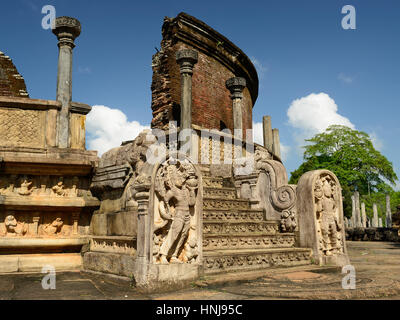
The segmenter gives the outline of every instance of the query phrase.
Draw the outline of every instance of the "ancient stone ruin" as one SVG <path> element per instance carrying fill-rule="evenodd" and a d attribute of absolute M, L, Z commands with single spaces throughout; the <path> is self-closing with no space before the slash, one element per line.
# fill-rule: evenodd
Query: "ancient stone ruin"
<path fill-rule="evenodd" d="M 210 274 L 310 264 L 329 265 L 348 265 L 340 183 L 334 174 L 325 170 L 309 172 L 301 178 L 298 185 L 290 185 L 280 155 L 279 131 L 272 128 L 270 116 L 264 116 L 264 146 L 254 143 L 251 133 L 252 113 L 258 94 L 258 76 L 253 64 L 243 51 L 208 25 L 185 13 L 180 13 L 176 18 L 165 18 L 162 30 L 161 50 L 153 56 L 152 107 L 153 113 L 152 130 L 145 130 L 134 139 L 97 157 L 96 151 L 85 151 L 85 115 L 91 110 L 88 105 L 72 102 L 70 71 L 75 38 L 81 33 L 81 25 L 76 19 L 65 17 L 57 18 L 55 32 L 59 41 L 59 75 L 56 101 L 34 100 L 18 96 L 22 89 L 16 86 L 14 95 L 7 91 L 0 98 L 0 219 L 2 228 L 0 266 L 2 272 L 39 270 L 46 263 L 61 269 L 80 268 L 84 271 L 134 279 L 137 286 L 152 288 L 167 284 L 182 283 Z"/>

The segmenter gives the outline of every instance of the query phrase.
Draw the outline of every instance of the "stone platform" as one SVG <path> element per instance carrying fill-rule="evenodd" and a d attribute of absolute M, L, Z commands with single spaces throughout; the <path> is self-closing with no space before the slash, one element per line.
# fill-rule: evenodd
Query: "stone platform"
<path fill-rule="evenodd" d="M 341 280 L 343 276 L 337 268 L 328 267 L 304 266 L 264 270 L 258 272 L 244 273 L 230 273 L 214 276 L 207 276 L 202 280 L 195 283 L 189 288 L 172 292 L 147 294 L 140 293 L 128 282 L 122 282 L 109 277 L 82 274 L 78 272 L 58 273 L 56 290 L 43 290 L 40 285 L 43 274 L 9 274 L 0 276 L 0 299 L 14 300 L 27 299 L 63 299 L 92 300 L 96 299 L 139 300 L 146 300 L 150 299 L 163 300 L 205 299 L 210 300 L 237 300 L 260 299 L 270 300 L 283 299 L 387 299 L 396 300 L 400 299 L 400 248 L 399 243 L 377 242 L 349 242 L 347 243 L 350 260 L 356 270 L 356 290 L 342 290 L 341 285 Z"/>

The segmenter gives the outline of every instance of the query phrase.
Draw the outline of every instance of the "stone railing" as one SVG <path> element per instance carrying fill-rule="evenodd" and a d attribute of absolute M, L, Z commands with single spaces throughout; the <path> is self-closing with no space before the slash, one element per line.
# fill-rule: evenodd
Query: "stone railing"
<path fill-rule="evenodd" d="M 0 147 L 46 148 L 50 148 L 57 147 L 58 118 L 61 107 L 61 103 L 57 101 L 22 98 L 6 97 L 0 97 Z M 70 144 L 70 148 L 74 149 L 85 150 L 85 126 L 86 114 L 92 110 L 90 106 L 80 103 L 72 102 L 70 106 L 70 131 L 69 136 Z"/>

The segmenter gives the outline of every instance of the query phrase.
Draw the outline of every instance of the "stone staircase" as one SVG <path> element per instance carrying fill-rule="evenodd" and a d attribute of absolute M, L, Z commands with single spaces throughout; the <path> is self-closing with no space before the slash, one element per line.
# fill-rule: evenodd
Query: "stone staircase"
<path fill-rule="evenodd" d="M 294 233 L 280 233 L 279 220 L 267 221 L 263 209 L 251 209 L 249 200 L 239 199 L 231 179 L 227 178 L 212 177 L 208 168 L 202 166 L 203 182 L 203 257 L 205 274 L 216 274 L 220 273 L 260 269 L 278 266 L 293 266 L 310 264 L 311 249 L 295 247 L 296 241 Z"/>

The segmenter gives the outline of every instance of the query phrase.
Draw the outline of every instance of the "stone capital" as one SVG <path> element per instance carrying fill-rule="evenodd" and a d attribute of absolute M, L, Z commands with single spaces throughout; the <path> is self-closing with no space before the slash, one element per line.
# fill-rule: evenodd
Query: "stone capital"
<path fill-rule="evenodd" d="M 232 99 L 239 98 L 243 98 L 243 91 L 246 86 L 246 79 L 241 77 L 235 77 L 228 79 L 226 82 L 226 87 L 231 93 L 231 97 Z"/>
<path fill-rule="evenodd" d="M 193 74 L 193 69 L 194 65 L 198 62 L 198 52 L 190 49 L 183 49 L 176 52 L 176 60 L 179 65 L 180 65 L 180 70 L 181 74 Z"/>
<path fill-rule="evenodd" d="M 68 46 L 72 48 L 75 48 L 74 40 L 80 35 L 81 31 L 81 24 L 77 19 L 63 16 L 56 18 L 55 23 L 55 27 L 53 30 L 53 32 L 57 37 L 59 41 L 58 45 L 59 47 L 64 46 Z"/>

